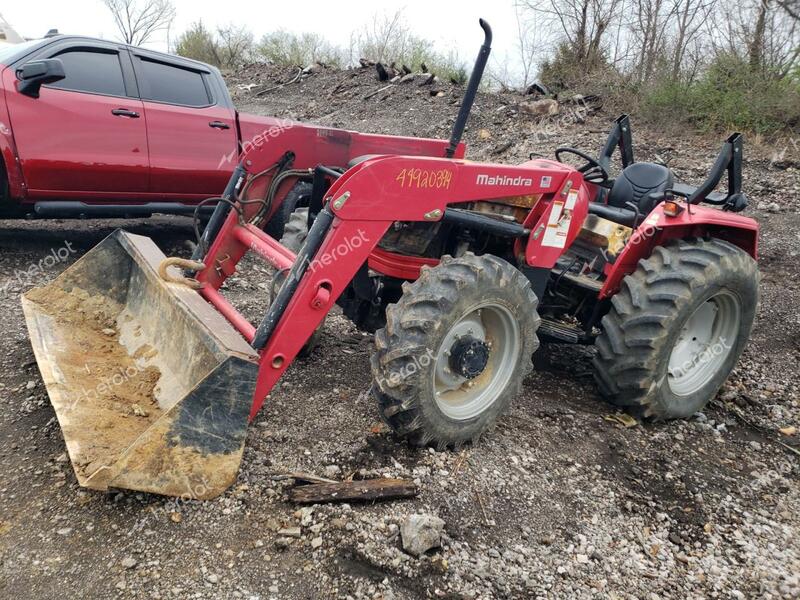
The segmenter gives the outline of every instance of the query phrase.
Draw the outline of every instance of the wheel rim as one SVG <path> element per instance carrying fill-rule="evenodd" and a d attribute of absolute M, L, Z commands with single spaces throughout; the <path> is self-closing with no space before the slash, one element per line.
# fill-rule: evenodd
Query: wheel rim
<path fill-rule="evenodd" d="M 444 415 L 455 420 L 468 420 L 482 413 L 494 403 L 513 377 L 521 348 L 520 326 L 513 314 L 504 306 L 488 302 L 472 308 L 449 330 L 437 352 L 433 380 L 434 394 L 437 405 Z M 484 346 L 488 351 L 485 366 L 477 376 L 465 376 L 453 368 L 453 351 L 464 346 L 465 340 L 478 342 L 474 346 Z"/>
<path fill-rule="evenodd" d="M 670 356 L 668 366 L 668 381 L 671 391 L 678 396 L 687 396 L 695 393 L 708 383 L 719 371 L 734 348 L 741 321 L 741 304 L 738 298 L 725 290 L 713 296 L 700 305 L 683 325 Z"/>

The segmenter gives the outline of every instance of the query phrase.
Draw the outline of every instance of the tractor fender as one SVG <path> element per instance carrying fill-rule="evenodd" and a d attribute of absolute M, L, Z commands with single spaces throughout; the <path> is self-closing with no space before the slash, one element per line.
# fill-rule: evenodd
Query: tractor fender
<path fill-rule="evenodd" d="M 599 294 L 600 299 L 607 299 L 617 293 L 624 277 L 634 271 L 639 261 L 650 256 L 654 248 L 674 239 L 685 239 L 695 237 L 712 237 L 727 241 L 739 247 L 753 257 L 757 259 L 759 225 L 754 219 L 713 208 L 693 205 L 688 207 L 675 217 L 664 214 L 663 203 L 656 207 L 636 229 L 625 247 L 614 262 L 607 265 L 605 283 Z"/>

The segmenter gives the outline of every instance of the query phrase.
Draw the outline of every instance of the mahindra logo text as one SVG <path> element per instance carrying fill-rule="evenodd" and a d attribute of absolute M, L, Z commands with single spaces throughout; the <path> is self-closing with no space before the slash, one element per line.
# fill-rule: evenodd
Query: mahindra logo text
<path fill-rule="evenodd" d="M 495 176 L 491 176 L 486 174 L 478 174 L 477 179 L 477 185 L 504 186 L 531 186 L 533 182 L 532 178 L 527 178 L 520 176 L 515 177 L 499 175 Z"/>

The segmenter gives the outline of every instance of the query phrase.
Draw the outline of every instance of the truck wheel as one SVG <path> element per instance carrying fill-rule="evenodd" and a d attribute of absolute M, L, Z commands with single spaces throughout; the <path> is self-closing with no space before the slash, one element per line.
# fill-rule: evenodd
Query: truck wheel
<path fill-rule="evenodd" d="M 759 275 L 756 262 L 740 248 L 719 239 L 690 239 L 656 247 L 650 257 L 641 261 L 634 272 L 623 280 L 620 291 L 613 297 L 611 310 L 602 320 L 603 331 L 596 341 L 595 378 L 602 394 L 610 402 L 640 416 L 660 419 L 683 418 L 698 412 L 713 398 L 736 364 L 749 337 L 758 300 Z"/>
<path fill-rule="evenodd" d="M 388 308 L 386 326 L 375 333 L 376 352 L 372 355 L 373 392 L 384 420 L 395 432 L 417 445 L 434 444 L 440 448 L 459 446 L 468 441 L 475 441 L 509 405 L 521 388 L 523 378 L 532 368 L 531 356 L 539 346 L 536 332 L 540 323 L 537 311 L 538 301 L 526 277 L 506 261 L 490 255 L 478 256 L 468 253 L 458 258 L 445 256 L 436 267 L 423 269 L 417 281 L 403 285 L 403 294 L 398 302 Z"/>
<path fill-rule="evenodd" d="M 292 212 L 287 220 L 280 242 L 283 246 L 287 248 L 296 254 L 301 249 L 305 242 L 308 234 L 308 215 L 309 209 L 307 208 L 299 208 Z M 300 351 L 299 356 L 304 357 L 308 356 L 319 344 L 324 321 L 318 327 Z M 286 277 L 286 271 L 280 271 L 275 274 L 272 283 L 272 300 L 276 297 L 277 293 Z"/>
<path fill-rule="evenodd" d="M 264 229 L 266 233 L 275 239 L 281 239 L 285 232 L 285 228 L 289 221 L 291 216 L 298 207 L 307 205 L 311 195 L 312 189 L 312 185 L 305 182 L 297 182 L 289 192 L 279 208 L 269 221 Z"/>

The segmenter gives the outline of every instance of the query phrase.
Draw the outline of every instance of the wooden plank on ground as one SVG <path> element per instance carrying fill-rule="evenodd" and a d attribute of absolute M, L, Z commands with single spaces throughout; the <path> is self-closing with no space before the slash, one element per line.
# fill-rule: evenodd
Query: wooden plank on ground
<path fill-rule="evenodd" d="M 363 501 L 411 497 L 416 496 L 418 492 L 417 488 L 413 481 L 397 479 L 382 478 L 378 479 L 315 484 L 296 487 L 290 491 L 290 499 L 295 502 L 304 504 L 316 503 Z"/>

